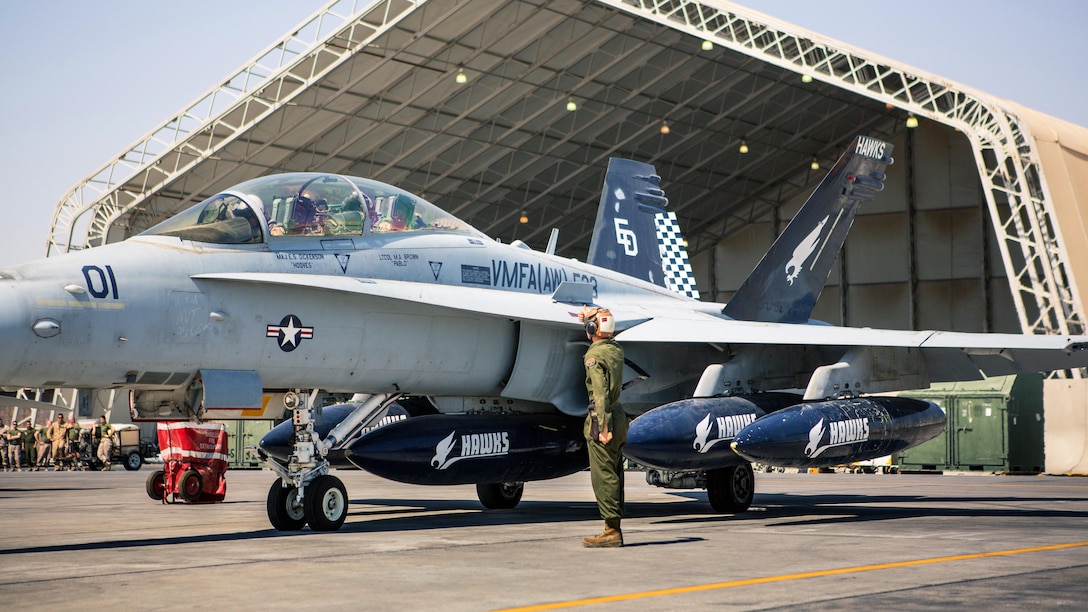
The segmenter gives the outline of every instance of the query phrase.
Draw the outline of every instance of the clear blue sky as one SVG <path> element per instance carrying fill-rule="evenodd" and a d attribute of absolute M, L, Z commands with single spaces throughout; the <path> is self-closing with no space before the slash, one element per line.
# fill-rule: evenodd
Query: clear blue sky
<path fill-rule="evenodd" d="M 252 59 L 326 3 L 320 0 L 104 0 L 96 3 L 80 0 L 9 0 L 0 4 L 0 57 L 5 58 L 5 89 L 0 101 L 0 183 L 6 186 L 0 205 L 5 221 L 0 230 L 0 267 L 43 257 L 49 225 L 57 203 L 71 188 Z M 740 4 L 844 42 L 1084 126 L 1088 126 L 1088 34 L 1088 3 L 1080 0 L 918 0 L 898 2 L 887 0 L 746 0 Z"/>

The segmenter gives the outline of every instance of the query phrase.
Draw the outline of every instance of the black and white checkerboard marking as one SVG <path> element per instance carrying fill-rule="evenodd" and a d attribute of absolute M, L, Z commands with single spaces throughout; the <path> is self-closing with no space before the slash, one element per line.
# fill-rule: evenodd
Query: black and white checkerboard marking
<path fill-rule="evenodd" d="M 655 214 L 655 224 L 659 248 L 666 285 L 671 291 L 699 300 L 699 295 L 675 212 Z"/>

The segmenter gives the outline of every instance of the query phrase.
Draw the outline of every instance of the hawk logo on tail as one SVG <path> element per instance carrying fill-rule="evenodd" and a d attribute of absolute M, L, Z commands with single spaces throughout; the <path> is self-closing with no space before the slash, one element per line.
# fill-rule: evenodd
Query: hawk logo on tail
<path fill-rule="evenodd" d="M 798 246 L 794 249 L 792 258 L 786 264 L 785 269 L 787 281 L 791 286 L 801 271 L 801 267 L 812 255 L 820 241 L 820 235 L 830 216 L 826 216 L 819 223 Z"/>

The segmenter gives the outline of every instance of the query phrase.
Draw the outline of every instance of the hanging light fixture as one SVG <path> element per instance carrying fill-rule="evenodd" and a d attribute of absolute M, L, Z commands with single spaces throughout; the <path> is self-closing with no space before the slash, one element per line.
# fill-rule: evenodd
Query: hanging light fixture
<path fill-rule="evenodd" d="M 661 126 L 660 129 L 660 133 L 664 135 L 665 135 L 670 133 L 670 129 L 668 124 L 667 121 L 663 121 Z"/>
<path fill-rule="evenodd" d="M 813 157 L 810 164 L 810 169 L 813 170 L 819 170 L 820 166 L 815 156 L 813 156 Z"/>
<path fill-rule="evenodd" d="M 459 68 L 458 72 L 455 78 L 456 84 L 463 84 L 467 83 L 467 76 L 462 69 Z"/>
<path fill-rule="evenodd" d="M 811 83 L 813 80 L 812 76 L 807 74 L 803 74 L 801 78 L 802 82 L 808 84 L 806 83 Z"/>
<path fill-rule="evenodd" d="M 523 210 L 523 212 L 520 217 L 519 222 L 522 224 L 526 224 L 530 221 L 527 215 Z"/>
<path fill-rule="evenodd" d="M 911 113 L 906 120 L 905 124 L 907 128 L 912 129 L 918 127 L 919 123 L 917 118 Z"/>
<path fill-rule="evenodd" d="M 714 46 L 712 42 L 709 40 L 707 40 L 703 39 L 701 47 L 703 51 L 709 51 L 713 50 Z"/>
<path fill-rule="evenodd" d="M 566 105 L 566 110 L 570 112 L 576 111 L 578 107 L 577 108 L 577 104 L 572 100 L 574 99 L 569 99 Z"/>
<path fill-rule="evenodd" d="M 742 139 L 741 143 L 738 149 L 739 153 L 743 154 L 747 154 L 749 152 L 749 148 L 747 144 L 745 139 Z"/>

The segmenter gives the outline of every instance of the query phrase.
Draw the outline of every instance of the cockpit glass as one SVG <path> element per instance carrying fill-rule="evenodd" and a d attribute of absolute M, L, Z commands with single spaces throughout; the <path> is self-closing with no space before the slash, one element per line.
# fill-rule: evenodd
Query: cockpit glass
<path fill-rule="evenodd" d="M 482 235 L 472 227 L 429 202 L 407 192 L 373 180 L 318 173 L 291 173 L 262 177 L 241 183 L 225 193 L 213 197 L 148 230 L 145 234 L 177 236 L 184 239 L 223 244 L 244 244 L 262 241 L 264 227 L 270 236 L 335 236 L 346 237 L 395 232 L 440 231 Z M 262 218 L 258 218 L 254 211 L 259 211 Z"/>
<path fill-rule="evenodd" d="M 155 235 L 174 236 L 188 240 L 221 244 L 241 244 L 260 243 L 262 239 L 262 231 L 260 222 L 249 204 L 236 195 L 226 193 L 217 195 L 202 202 L 147 230 L 144 234 Z"/>
<path fill-rule="evenodd" d="M 481 235 L 477 230 L 433 204 L 407 192 L 377 181 L 353 177 L 349 179 L 363 195 L 367 205 L 372 233 L 431 231 L 460 232 Z"/>

